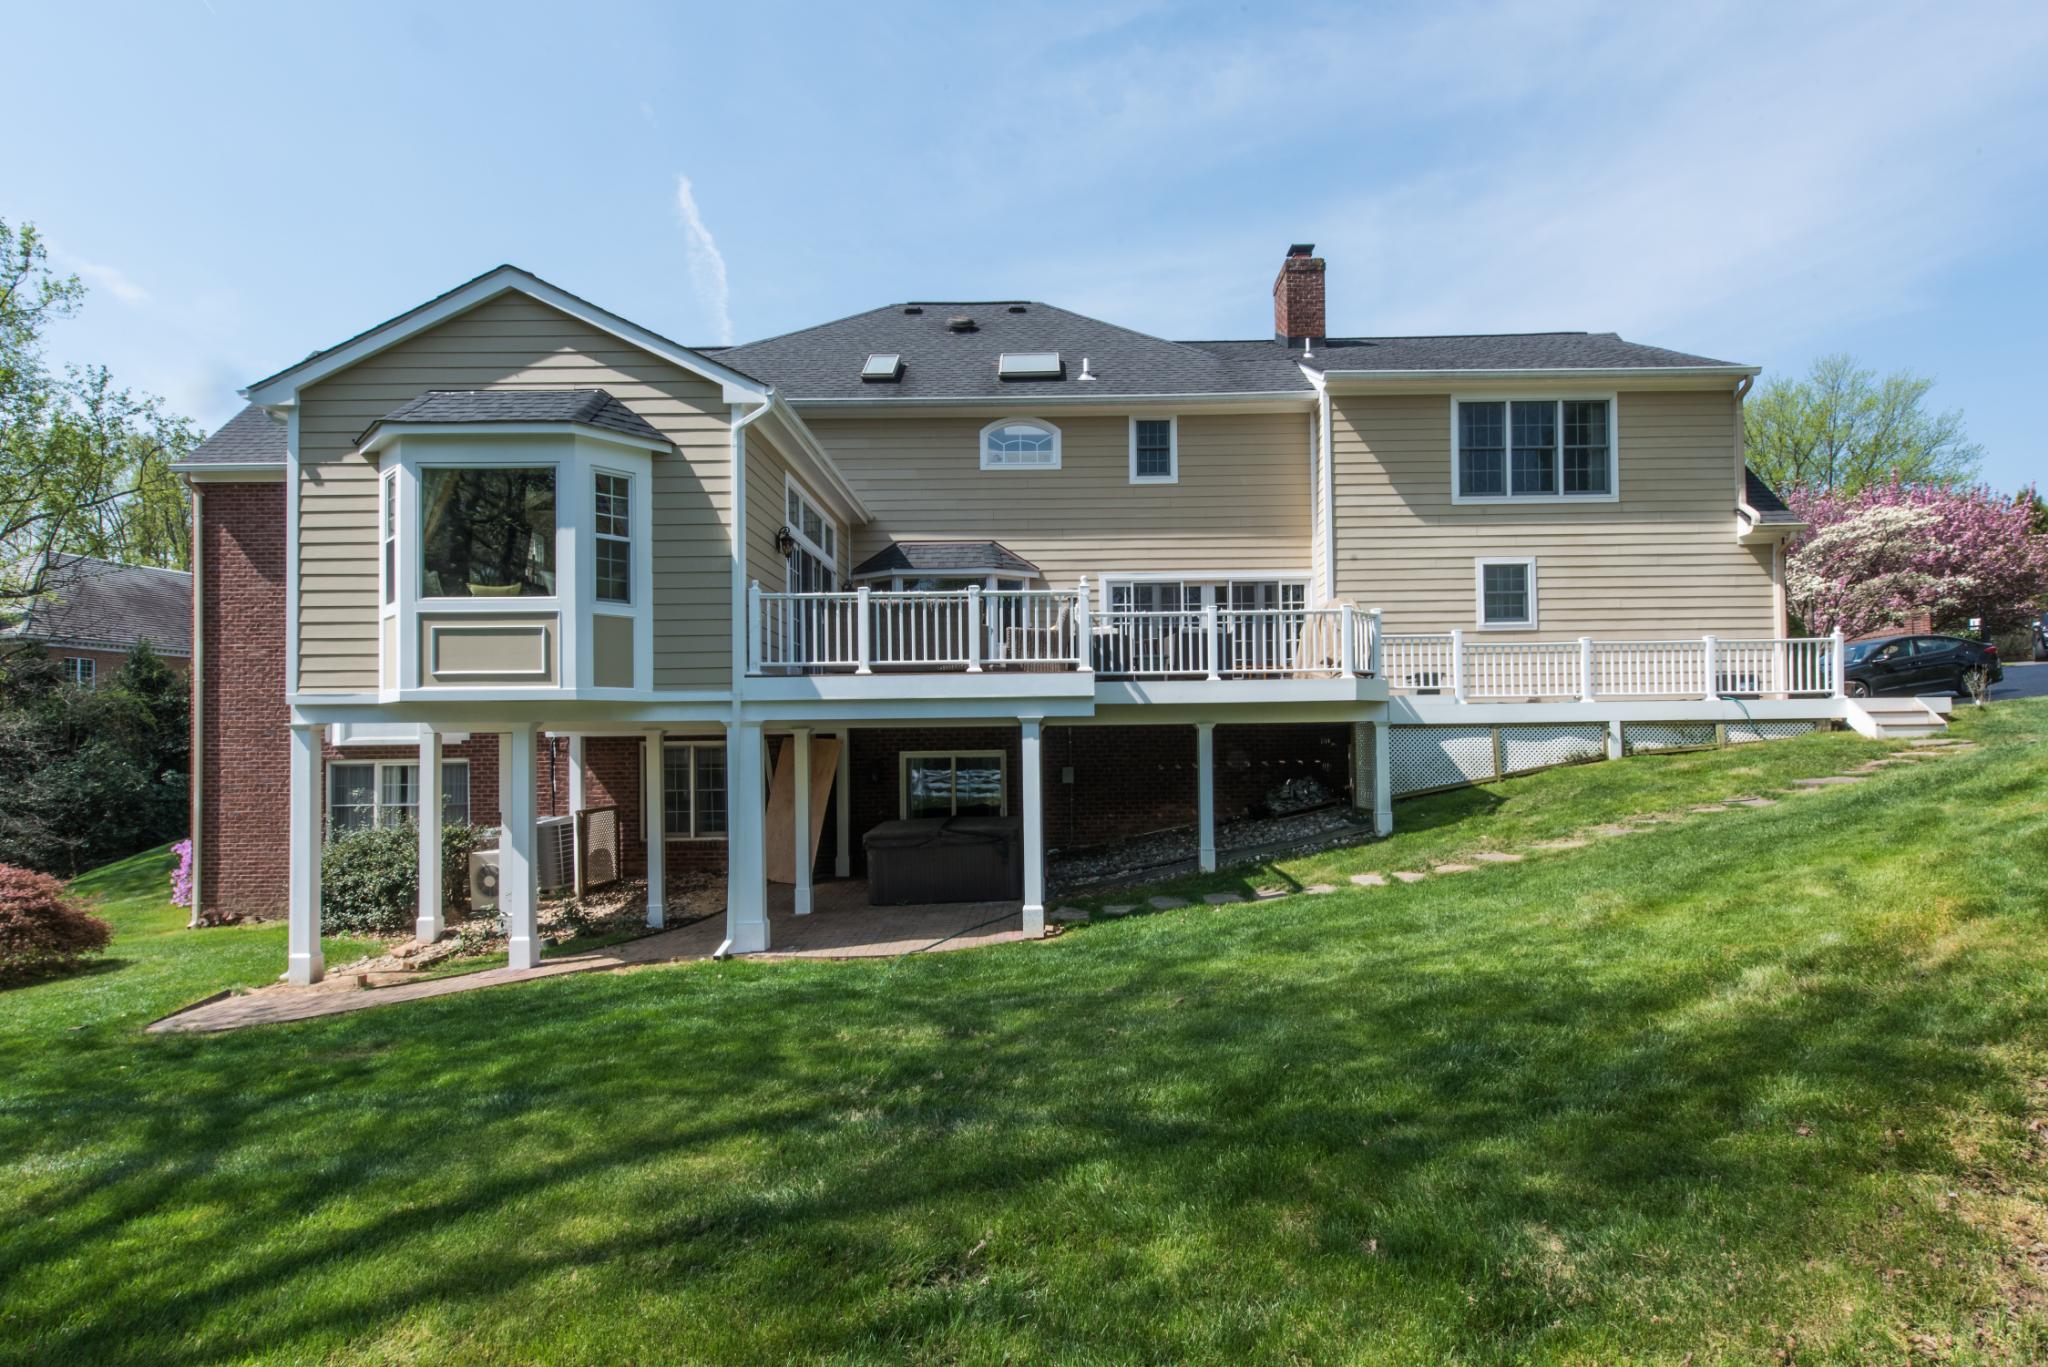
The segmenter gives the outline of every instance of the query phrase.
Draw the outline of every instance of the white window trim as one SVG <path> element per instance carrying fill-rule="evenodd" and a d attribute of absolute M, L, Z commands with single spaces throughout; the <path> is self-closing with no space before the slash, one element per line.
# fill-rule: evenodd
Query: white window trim
<path fill-rule="evenodd" d="M 390 617 L 398 615 L 404 572 L 405 539 L 402 533 L 402 507 L 399 487 L 400 469 L 392 464 L 380 474 L 379 572 L 380 616 Z"/>
<path fill-rule="evenodd" d="M 1449 410 L 1450 432 L 1450 498 L 1454 505 L 1602 504 L 1620 501 L 1618 393 L 1573 391 L 1553 394 L 1468 392 L 1451 394 Z M 1555 455 L 1558 492 L 1550 494 L 1465 495 L 1461 491 L 1461 425 L 1458 418 L 1458 405 L 1469 402 L 1501 403 L 1509 407 L 1504 411 L 1506 476 L 1512 488 L 1512 405 L 1516 402 L 1546 402 L 1555 405 L 1571 401 L 1604 402 L 1608 405 L 1608 491 L 1603 494 L 1568 494 L 1563 492 L 1563 435 L 1561 413 Z"/>
<path fill-rule="evenodd" d="M 687 749 L 691 750 L 690 767 L 690 830 L 689 834 L 663 833 L 664 844 L 722 844 L 727 841 L 731 820 L 730 809 L 727 814 L 728 832 L 705 834 L 698 831 L 696 797 L 696 757 L 699 750 L 714 749 L 724 751 L 727 747 L 724 738 L 712 739 L 680 738 L 663 741 L 664 824 L 665 828 L 669 809 L 666 794 L 666 767 L 667 753 L 672 750 Z"/>
<path fill-rule="evenodd" d="M 821 520 L 832 529 L 834 547 L 844 546 L 845 530 L 818 499 L 812 496 L 793 476 L 786 473 L 783 509 L 786 524 L 790 496 L 794 494 L 801 506 L 816 512 Z M 799 520 L 796 525 L 789 525 L 788 529 L 794 539 L 814 556 L 832 568 L 836 578 L 838 567 L 837 555 L 810 539 L 805 533 Z"/>
<path fill-rule="evenodd" d="M 1539 606 L 1537 561 L 1535 557 L 1480 557 L 1475 560 L 1475 627 L 1483 631 L 1524 631 L 1538 629 L 1540 615 Z M 1525 567 L 1527 579 L 1528 620 L 1519 622 L 1490 622 L 1486 620 L 1485 595 L 1485 571 L 1488 566 L 1517 565 Z"/>
<path fill-rule="evenodd" d="M 65 671 L 67 682 L 84 691 L 97 691 L 97 660 L 87 656 L 63 656 L 62 661 Z"/>
<path fill-rule="evenodd" d="M 643 594 L 643 582 L 636 552 L 639 539 L 637 535 L 638 508 L 641 498 L 640 483 L 631 471 L 593 463 L 588 469 L 591 514 L 592 572 L 590 581 L 594 610 L 601 612 L 629 609 L 638 605 Z M 618 600 L 598 598 L 599 580 L 596 571 L 596 547 L 604 541 L 623 541 L 626 547 L 628 570 L 627 598 Z M 623 481 L 626 487 L 627 513 L 627 535 L 623 537 L 597 531 L 596 514 L 598 481 L 602 476 Z"/>
<path fill-rule="evenodd" d="M 1179 471 L 1178 456 L 1178 415 L 1170 415 L 1162 418 L 1155 415 L 1133 415 L 1129 421 L 1129 482 L 1134 485 L 1164 485 L 1177 484 Z M 1138 425 L 1140 421 L 1165 421 L 1169 428 L 1169 469 L 1166 475 L 1140 475 L 1138 467 Z"/>
<path fill-rule="evenodd" d="M 374 770 L 371 788 L 372 798 L 370 805 L 374 827 L 382 829 L 383 795 L 383 772 L 391 767 L 418 767 L 418 758 L 388 759 L 355 758 L 341 756 L 328 759 L 325 764 L 322 818 L 323 840 L 331 839 L 334 832 L 332 821 L 333 799 L 333 772 L 339 766 L 368 766 Z M 442 761 L 443 770 L 457 765 L 468 771 L 471 766 L 468 757 L 444 757 Z M 469 808 L 470 824 L 474 825 L 476 795 L 472 772 L 469 788 Z M 445 808 L 447 789 L 444 776 L 442 787 L 443 803 Z"/>
<path fill-rule="evenodd" d="M 899 817 L 908 820 L 908 771 L 911 761 L 916 759 L 945 758 L 953 760 L 956 774 L 961 759 L 995 759 L 999 770 L 1001 796 L 998 815 L 1008 816 L 1008 753 L 1001 750 L 969 749 L 931 750 L 900 751 L 898 756 L 899 772 Z M 957 793 L 954 804 L 957 811 Z"/>
<path fill-rule="evenodd" d="M 1063 439 L 1061 429 L 1046 419 L 1026 416 L 1012 416 L 998 419 L 981 428 L 977 441 L 980 468 L 984 470 L 1003 471 L 1044 471 L 1061 469 L 1063 461 Z M 998 428 L 1013 424 L 1028 424 L 1048 432 L 1052 439 L 1052 460 L 1047 464 L 1026 464 L 1006 462 L 991 462 L 989 458 L 988 439 L 991 432 Z"/>

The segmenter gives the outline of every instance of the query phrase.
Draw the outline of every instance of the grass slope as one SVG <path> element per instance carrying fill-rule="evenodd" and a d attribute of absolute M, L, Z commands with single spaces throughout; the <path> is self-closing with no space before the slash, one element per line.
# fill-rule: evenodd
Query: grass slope
<path fill-rule="evenodd" d="M 181 997 L 277 971 L 282 932 L 171 933 L 146 860 L 96 876 L 121 927 L 112 971 L 0 994 L 0 1360 L 50 1362 L 271 1360 L 1364 1360 L 1390 1362 L 2034 1360 L 2048 1353 L 2042 1294 L 2048 1057 L 2048 702 L 1960 716 L 1980 750 L 1857 784 L 1427 883 L 1098 923 L 1048 943 L 884 963 L 708 964 L 579 977 L 220 1037 L 141 1037 L 137 1027 Z M 1403 806 L 1404 834 L 1282 871 L 1303 881 L 1394 867 L 1851 765 L 1883 747 L 1845 735 L 1558 772 Z"/>

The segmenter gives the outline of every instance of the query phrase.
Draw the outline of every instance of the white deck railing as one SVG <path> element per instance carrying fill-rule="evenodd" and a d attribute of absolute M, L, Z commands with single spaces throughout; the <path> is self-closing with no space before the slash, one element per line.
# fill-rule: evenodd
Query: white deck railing
<path fill-rule="evenodd" d="M 1599 640 L 1591 638 L 1544 642 L 1471 641 L 1461 630 L 1442 634 L 1385 636 L 1382 647 L 1387 682 L 1394 691 L 1443 693 L 1464 700 L 1513 700 L 1842 695 L 1844 654 L 1842 638 Z"/>
<path fill-rule="evenodd" d="M 1212 607 L 1182 612 L 1089 611 L 1086 587 L 1071 590 L 900 592 L 769 593 L 755 584 L 749 589 L 748 652 L 750 672 L 772 674 L 1041 670 L 1092 670 L 1108 677 L 1138 679 L 1347 678 L 1376 673 L 1379 666 L 1379 615 L 1344 605 L 1329 608 L 1244 610 Z"/>

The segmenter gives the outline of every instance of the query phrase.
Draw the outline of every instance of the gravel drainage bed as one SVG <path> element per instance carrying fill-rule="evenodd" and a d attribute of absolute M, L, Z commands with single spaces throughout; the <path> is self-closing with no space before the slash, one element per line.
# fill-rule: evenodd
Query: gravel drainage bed
<path fill-rule="evenodd" d="M 1063 895 L 1074 895 L 1140 882 L 1149 882 L 1196 871 L 1198 855 L 1197 831 L 1191 826 L 1170 829 L 1086 849 L 1056 853 L 1048 860 L 1048 883 Z M 1336 804 L 1289 815 L 1219 824 L 1217 835 L 1219 865 L 1225 865 L 1355 843 L 1372 835 L 1370 824 L 1356 819 L 1345 805 Z"/>

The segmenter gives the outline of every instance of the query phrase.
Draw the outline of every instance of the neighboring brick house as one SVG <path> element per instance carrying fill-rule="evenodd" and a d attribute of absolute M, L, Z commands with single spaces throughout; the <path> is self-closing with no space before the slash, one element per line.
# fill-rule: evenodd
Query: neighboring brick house
<path fill-rule="evenodd" d="M 1196 863 L 1215 867 L 1219 824 L 1260 810 L 1280 785 L 1307 778 L 1386 831 L 1395 795 L 1597 754 L 1708 738 L 1739 726 L 1760 737 L 1848 719 L 1834 641 L 1786 638 L 1782 546 L 1801 524 L 1746 467 L 1740 405 L 1757 369 L 1595 333 L 1371 337 L 1328 334 L 1323 259 L 1296 243 L 1274 276 L 1272 333 L 1228 341 L 1170 341 L 1035 301 L 906 301 L 737 347 L 687 347 L 511 266 L 498 268 L 248 386 L 248 406 L 178 468 L 194 487 L 199 611 L 194 804 L 204 910 L 291 916 L 291 977 L 318 977 L 319 853 L 331 829 L 416 814 L 428 871 L 443 814 L 503 825 L 504 907 L 515 965 L 535 962 L 535 820 L 581 802 L 619 807 L 627 869 L 651 871 L 649 921 L 662 922 L 668 871 L 726 868 L 730 951 L 769 948 L 767 874 L 782 864 L 794 913 L 807 913 L 814 878 L 859 876 L 863 837 L 885 822 L 995 821 L 1019 853 L 1022 928 L 1043 928 L 1047 850 L 1185 826 Z M 439 934 L 441 907 L 427 895 L 418 929 Z"/>
<path fill-rule="evenodd" d="M 19 620 L 0 632 L 0 651 L 11 642 L 37 644 L 62 665 L 70 681 L 91 689 L 118 670 L 136 645 L 146 643 L 171 669 L 182 672 L 190 668 L 193 635 L 191 576 L 184 571 L 133 565 L 79 555 L 55 552 L 48 559 L 37 594 Z"/>

